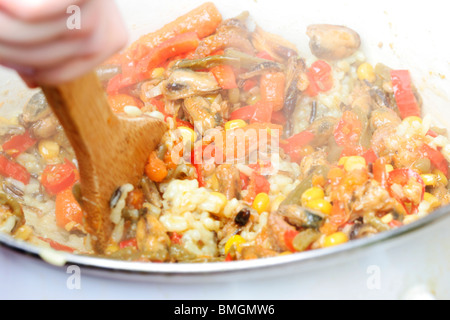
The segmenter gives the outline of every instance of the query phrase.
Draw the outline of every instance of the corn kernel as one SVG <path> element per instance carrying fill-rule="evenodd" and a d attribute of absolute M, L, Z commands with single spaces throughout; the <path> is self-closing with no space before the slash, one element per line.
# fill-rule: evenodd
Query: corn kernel
<path fill-rule="evenodd" d="M 332 210 L 332 206 L 331 203 L 323 199 L 314 199 L 316 200 L 312 200 L 306 203 L 306 207 L 307 207 L 314 210 L 319 211 L 327 215 L 331 214 Z"/>
<path fill-rule="evenodd" d="M 376 77 L 373 66 L 369 63 L 363 63 L 358 67 L 357 72 L 358 78 L 361 80 L 366 80 L 370 82 L 374 82 L 376 79 Z"/>
<path fill-rule="evenodd" d="M 177 128 L 177 129 L 181 136 L 184 144 L 191 148 L 191 150 L 193 149 L 197 136 L 195 132 L 195 131 L 188 127 L 181 126 Z"/>
<path fill-rule="evenodd" d="M 387 214 L 380 219 L 383 223 L 388 224 L 392 221 L 393 221 L 393 215 L 389 213 L 390 214 Z"/>
<path fill-rule="evenodd" d="M 420 117 L 416 116 L 411 116 L 406 118 L 402 121 L 406 123 L 407 123 L 411 126 L 415 124 L 414 123 L 422 124 L 422 119 Z"/>
<path fill-rule="evenodd" d="M 433 174 L 435 174 L 437 178 L 437 181 L 441 183 L 445 186 L 449 185 L 448 184 L 448 180 L 447 178 L 442 171 L 435 169 L 434 171 L 433 169 Z"/>
<path fill-rule="evenodd" d="M 350 157 L 341 157 L 339 160 L 338 165 L 340 166 L 344 166 L 346 162 L 349 158 Z"/>
<path fill-rule="evenodd" d="M 323 244 L 324 247 L 330 247 L 343 244 L 349 241 L 348 237 L 345 233 L 341 232 L 337 232 L 325 237 Z"/>
<path fill-rule="evenodd" d="M 39 142 L 38 147 L 39 152 L 42 157 L 46 160 L 50 160 L 54 159 L 59 155 L 60 151 L 60 146 L 56 142 L 49 140 L 43 140 Z"/>
<path fill-rule="evenodd" d="M 351 156 L 346 160 L 344 165 L 344 169 L 348 172 L 355 170 L 362 169 L 366 167 L 367 166 L 365 158 L 364 158 L 360 156 Z"/>
<path fill-rule="evenodd" d="M 165 71 L 165 69 L 161 67 L 159 68 L 155 68 L 152 72 L 152 77 L 153 79 L 157 78 L 161 78 L 164 77 Z"/>
<path fill-rule="evenodd" d="M 264 213 L 262 212 L 267 212 L 270 207 L 270 200 L 269 196 L 265 193 L 259 193 L 255 198 L 253 202 L 252 207 L 254 209 L 260 214 Z"/>
<path fill-rule="evenodd" d="M 325 195 L 323 190 L 322 188 L 314 187 L 307 190 L 302 194 L 301 199 L 302 204 L 306 204 L 311 201 L 313 200 L 320 199 L 324 199 Z"/>
<path fill-rule="evenodd" d="M 105 252 L 105 254 L 108 255 L 112 254 L 120 250 L 120 249 L 119 245 L 115 244 L 110 244 L 106 247 Z"/>
<path fill-rule="evenodd" d="M 221 207 L 220 211 L 222 211 L 228 202 L 228 200 L 226 196 L 223 193 L 219 192 L 212 192 L 211 195 L 217 197 L 219 200 L 220 198 L 220 203 Z"/>
<path fill-rule="evenodd" d="M 428 202 L 430 206 L 430 209 L 435 209 L 441 205 L 441 203 L 439 199 L 433 195 L 427 192 L 424 195 L 424 201 Z"/>
<path fill-rule="evenodd" d="M 389 173 L 393 171 L 394 169 L 394 167 L 392 165 L 388 164 L 387 164 L 385 168 L 386 168 L 386 172 Z"/>
<path fill-rule="evenodd" d="M 33 229 L 29 226 L 27 225 L 23 225 L 16 230 L 14 234 L 14 237 L 20 240 L 26 241 L 27 240 L 28 240 L 33 233 Z"/>
<path fill-rule="evenodd" d="M 281 196 L 277 196 L 272 202 L 271 207 L 271 212 L 278 210 L 278 209 L 281 204 L 286 198 L 286 196 L 280 195 Z"/>
<path fill-rule="evenodd" d="M 239 128 L 243 128 L 247 126 L 247 124 L 244 120 L 240 119 L 238 119 L 236 120 L 228 121 L 225 125 L 225 130 L 231 130 Z"/>
<path fill-rule="evenodd" d="M 437 182 L 437 176 L 433 174 L 422 174 L 421 176 L 423 181 L 426 186 L 436 186 Z"/>
<path fill-rule="evenodd" d="M 242 236 L 238 235 L 233 235 L 233 236 L 229 238 L 225 245 L 224 250 L 225 254 L 229 254 L 228 253 L 233 246 L 235 246 L 236 250 L 240 253 L 242 249 L 242 245 L 246 243 L 246 241 Z"/>

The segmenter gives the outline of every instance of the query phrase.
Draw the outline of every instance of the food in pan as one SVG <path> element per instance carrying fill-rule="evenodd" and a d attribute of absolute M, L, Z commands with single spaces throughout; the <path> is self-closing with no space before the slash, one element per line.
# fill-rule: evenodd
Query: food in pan
<path fill-rule="evenodd" d="M 306 28 L 311 52 L 300 52 L 294 44 L 257 26 L 253 30 L 248 27 L 249 13 L 245 12 L 234 18 L 224 20 L 213 3 L 206 3 L 158 30 L 141 37 L 128 48 L 98 68 L 98 76 L 104 85 L 112 110 L 129 117 L 152 116 L 166 122 L 169 128 L 157 149 L 149 157 L 140 184 L 120 186 L 111 197 L 110 204 L 114 231 L 103 257 L 133 261 L 178 263 L 245 260 L 278 256 L 331 247 L 401 227 L 425 216 L 449 202 L 448 177 L 450 146 L 446 130 L 430 116 L 423 114 L 421 97 L 415 86 L 410 72 L 367 60 L 361 50 L 361 38 L 357 32 L 345 26 L 317 24 Z M 41 92 L 36 92 L 17 119 L 1 119 L 0 192 L 0 229 L 16 238 L 38 245 L 79 254 L 94 254 L 90 245 L 90 237 L 83 225 L 83 213 L 77 201 L 80 196 L 76 157 L 62 129 Z"/>

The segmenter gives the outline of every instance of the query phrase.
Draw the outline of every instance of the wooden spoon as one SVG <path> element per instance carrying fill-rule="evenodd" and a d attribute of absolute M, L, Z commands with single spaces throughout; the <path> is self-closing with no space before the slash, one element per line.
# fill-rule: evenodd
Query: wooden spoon
<path fill-rule="evenodd" d="M 128 118 L 116 115 L 112 111 L 96 73 L 92 72 L 76 80 L 57 86 L 42 86 L 43 91 L 52 109 L 59 120 L 75 152 L 78 161 L 80 173 L 81 195 L 80 205 L 84 212 L 86 230 L 91 234 L 93 249 L 98 253 L 103 253 L 110 242 L 111 236 L 114 226 L 110 219 L 111 209 L 109 204 L 112 194 L 121 186 L 128 183 L 136 185 L 143 174 L 145 165 L 149 155 L 156 147 L 167 129 L 165 124 L 160 120 L 150 117 Z"/>

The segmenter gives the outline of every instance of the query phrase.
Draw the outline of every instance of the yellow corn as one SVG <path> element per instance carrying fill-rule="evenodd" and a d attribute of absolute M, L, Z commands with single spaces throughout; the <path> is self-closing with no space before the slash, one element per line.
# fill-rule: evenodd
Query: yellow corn
<path fill-rule="evenodd" d="M 235 235 L 231 237 L 230 237 L 226 243 L 224 248 L 225 254 L 229 254 L 228 253 L 233 246 L 235 246 L 236 250 L 240 253 L 242 249 L 242 245 L 246 243 L 245 239 L 241 236 L 239 235 Z"/>
<path fill-rule="evenodd" d="M 370 82 L 374 82 L 376 79 L 375 71 L 374 70 L 373 66 L 369 63 L 363 63 L 358 67 L 357 72 L 358 78 L 361 80 L 366 80 Z"/>
<path fill-rule="evenodd" d="M 448 184 L 448 180 L 447 178 L 442 171 L 435 169 L 434 171 L 433 169 L 433 174 L 435 174 L 437 178 L 437 181 L 441 183 L 445 186 L 449 185 Z"/>
<path fill-rule="evenodd" d="M 196 141 L 196 135 L 195 131 L 188 127 L 181 126 L 177 129 L 181 136 L 184 144 L 191 148 L 191 150 L 193 149 L 195 141 Z"/>
<path fill-rule="evenodd" d="M 247 126 L 247 124 L 244 120 L 240 119 L 235 120 L 229 121 L 225 123 L 225 130 L 230 130 L 239 128 L 243 128 Z"/>
<path fill-rule="evenodd" d="M 441 205 L 441 203 L 439 199 L 433 195 L 427 192 L 424 195 L 424 201 L 428 202 L 430 206 L 430 209 L 435 209 Z"/>
<path fill-rule="evenodd" d="M 307 190 L 302 194 L 301 199 L 302 204 L 306 204 L 311 201 L 313 200 L 320 199 L 324 199 L 325 195 L 323 189 L 318 187 L 314 187 Z"/>
<path fill-rule="evenodd" d="M 332 207 L 331 203 L 323 199 L 315 199 L 306 203 L 306 207 L 307 207 L 314 210 L 319 211 L 327 215 L 331 214 L 332 211 Z"/>
<path fill-rule="evenodd" d="M 228 202 L 228 200 L 226 196 L 223 193 L 219 192 L 212 192 L 211 195 L 217 197 L 219 199 L 221 208 L 220 211 L 222 211 L 224 207 L 225 207 Z"/>
<path fill-rule="evenodd" d="M 255 198 L 253 202 L 252 207 L 254 209 L 260 214 L 269 210 L 270 206 L 270 200 L 269 196 L 265 193 L 259 193 Z"/>
<path fill-rule="evenodd" d="M 386 168 L 386 172 L 388 173 L 393 171 L 394 169 L 392 165 L 388 164 L 387 164 L 385 168 Z"/>
<path fill-rule="evenodd" d="M 388 224 L 393 220 L 393 215 L 389 213 L 390 214 L 387 214 L 380 219 L 383 223 Z"/>
<path fill-rule="evenodd" d="M 289 251 L 286 251 L 281 253 L 277 256 L 285 256 L 290 255 L 293 253 Z"/>
<path fill-rule="evenodd" d="M 119 245 L 115 244 L 110 244 L 106 247 L 105 252 L 105 254 L 108 255 L 112 254 L 120 250 L 120 249 Z"/>
<path fill-rule="evenodd" d="M 416 116 L 411 116 L 406 118 L 402 121 L 406 123 L 408 123 L 411 127 L 415 122 L 421 124 L 422 124 L 422 119 L 420 117 Z"/>
<path fill-rule="evenodd" d="M 152 77 L 153 79 L 157 78 L 161 78 L 164 77 L 165 71 L 165 69 L 161 67 L 159 68 L 155 68 L 152 72 Z"/>
<path fill-rule="evenodd" d="M 280 195 L 281 196 L 277 196 L 272 202 L 271 207 L 271 212 L 278 210 L 278 209 L 281 204 L 286 198 L 286 196 Z"/>
<path fill-rule="evenodd" d="M 426 186 L 436 186 L 437 182 L 437 176 L 434 174 L 422 174 L 421 176 Z"/>
<path fill-rule="evenodd" d="M 349 158 L 350 157 L 343 157 L 339 159 L 338 165 L 340 166 L 344 166 L 346 162 Z"/>
<path fill-rule="evenodd" d="M 348 172 L 355 170 L 362 169 L 366 167 L 367 166 L 365 158 L 364 158 L 360 156 L 351 156 L 346 160 L 344 165 L 344 169 Z"/>
<path fill-rule="evenodd" d="M 26 241 L 27 240 L 28 240 L 33 233 L 33 229 L 29 226 L 28 225 L 24 225 L 20 227 L 19 227 L 14 234 L 14 237 L 20 240 Z"/>
<path fill-rule="evenodd" d="M 46 160 L 50 160 L 54 159 L 59 155 L 60 151 L 60 146 L 56 142 L 49 140 L 43 140 L 39 142 L 38 147 L 39 152 L 42 157 Z"/>
<path fill-rule="evenodd" d="M 325 238 L 323 244 L 324 247 L 330 247 L 338 245 L 345 243 L 349 241 L 348 237 L 345 233 L 341 232 L 337 232 L 335 233 L 330 235 L 326 237 Z"/>

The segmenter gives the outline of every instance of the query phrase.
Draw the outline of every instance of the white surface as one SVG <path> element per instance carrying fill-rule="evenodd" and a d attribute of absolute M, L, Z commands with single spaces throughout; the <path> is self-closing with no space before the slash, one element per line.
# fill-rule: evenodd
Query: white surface
<path fill-rule="evenodd" d="M 219 282 L 212 276 L 199 283 L 159 282 L 120 280 L 113 276 L 104 277 L 92 276 L 88 270 L 81 270 L 80 289 L 69 289 L 73 274 L 67 274 L 65 268 L 57 269 L 39 261 L 30 259 L 0 248 L 0 299 L 309 299 L 395 299 L 421 297 L 450 299 L 450 257 L 448 227 L 448 220 L 445 225 L 437 226 L 409 236 L 398 242 L 374 247 L 339 261 L 331 260 L 326 264 L 316 265 L 314 270 L 294 269 L 256 273 L 252 280 L 240 279 Z M 445 123 L 450 125 L 448 107 L 450 66 L 448 59 L 450 55 L 449 43 L 446 39 L 450 24 L 446 2 L 441 0 L 421 1 L 389 1 L 383 0 L 375 2 L 343 0 L 339 1 L 228 0 L 216 2 L 225 19 L 238 14 L 243 10 L 249 10 L 254 21 L 268 31 L 281 34 L 298 45 L 300 52 L 309 54 L 305 32 L 307 25 L 313 23 L 327 23 L 344 24 L 357 30 L 362 35 L 364 51 L 372 62 L 385 62 L 395 68 L 409 68 L 423 96 L 427 107 Z M 135 37 L 145 32 L 152 31 L 203 2 L 199 0 L 186 0 L 158 2 L 141 0 L 119 1 Z M 10 106 L 22 105 L 29 94 L 11 73 L 0 72 L 1 94 L 6 107 L 2 107 L 2 115 L 6 116 L 19 111 L 15 108 L 4 110 Z"/>

